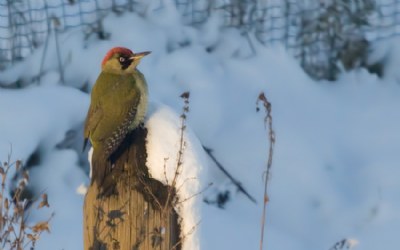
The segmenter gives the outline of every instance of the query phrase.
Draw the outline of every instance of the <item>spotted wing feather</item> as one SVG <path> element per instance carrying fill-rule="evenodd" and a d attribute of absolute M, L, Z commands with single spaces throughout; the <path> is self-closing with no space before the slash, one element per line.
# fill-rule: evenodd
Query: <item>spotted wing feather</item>
<path fill-rule="evenodd" d="M 137 113 L 137 109 L 139 104 L 140 99 L 139 95 L 138 98 L 134 98 L 134 102 L 131 105 L 122 123 L 113 131 L 111 136 L 106 139 L 106 144 L 105 153 L 108 158 L 112 153 L 116 151 L 116 150 L 125 138 L 128 133 L 132 130 L 131 125 L 134 121 Z"/>

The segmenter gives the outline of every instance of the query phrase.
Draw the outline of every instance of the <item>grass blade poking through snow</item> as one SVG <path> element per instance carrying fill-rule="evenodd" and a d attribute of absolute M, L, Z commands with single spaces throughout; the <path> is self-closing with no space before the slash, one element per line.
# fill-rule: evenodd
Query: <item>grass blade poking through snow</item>
<path fill-rule="evenodd" d="M 268 159 L 266 169 L 264 174 L 265 176 L 264 190 L 263 203 L 263 209 L 261 221 L 261 229 L 260 250 L 264 249 L 263 248 L 264 234 L 266 214 L 266 207 L 269 200 L 267 189 L 268 187 L 268 182 L 272 165 L 274 145 L 275 143 L 275 133 L 272 126 L 271 104 L 268 100 L 262 91 L 259 95 L 256 103 L 257 107 L 257 112 L 260 110 L 259 105 L 260 101 L 263 106 L 265 110 L 265 115 L 264 122 L 265 128 L 268 132 L 269 148 L 268 155 Z"/>

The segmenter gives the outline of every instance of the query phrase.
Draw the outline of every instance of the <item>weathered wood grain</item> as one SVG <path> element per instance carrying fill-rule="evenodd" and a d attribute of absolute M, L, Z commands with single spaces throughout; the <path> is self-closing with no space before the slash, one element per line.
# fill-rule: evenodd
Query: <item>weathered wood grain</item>
<path fill-rule="evenodd" d="M 94 181 L 91 185 L 85 197 L 84 210 L 84 250 L 159 250 L 180 249 L 179 237 L 180 233 L 179 218 L 171 205 L 172 201 L 167 201 L 168 192 L 174 191 L 155 179 L 150 178 L 146 163 L 146 155 L 145 140 L 147 132 L 144 128 L 139 128 L 127 136 L 123 144 L 113 156 L 114 163 L 105 162 L 110 170 L 107 174 L 106 180 L 107 186 L 103 192 Z"/>

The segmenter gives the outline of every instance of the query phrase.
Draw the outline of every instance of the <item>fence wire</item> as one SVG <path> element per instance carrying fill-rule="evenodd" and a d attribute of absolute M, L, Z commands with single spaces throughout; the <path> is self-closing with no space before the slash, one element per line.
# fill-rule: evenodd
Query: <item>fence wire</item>
<path fill-rule="evenodd" d="M 252 34 L 258 41 L 267 46 L 278 44 L 285 46 L 290 53 L 299 59 L 300 63 L 309 74 L 316 78 L 334 79 L 340 70 L 363 66 L 370 44 L 376 41 L 400 35 L 400 0 L 383 0 L 379 1 L 371 0 L 274 0 L 175 0 L 176 7 L 186 25 L 201 26 L 213 15 L 223 16 L 223 27 L 236 27 L 244 34 Z M 51 32 L 63 32 L 71 28 L 81 27 L 87 35 L 95 33 L 101 38 L 107 38 L 102 26 L 102 21 L 106 15 L 113 12 L 119 14 L 127 11 L 144 13 L 151 1 L 139 0 L 0 0 L 0 69 L 26 57 L 39 46 L 45 42 Z M 164 3 L 160 0 L 160 9 Z"/>

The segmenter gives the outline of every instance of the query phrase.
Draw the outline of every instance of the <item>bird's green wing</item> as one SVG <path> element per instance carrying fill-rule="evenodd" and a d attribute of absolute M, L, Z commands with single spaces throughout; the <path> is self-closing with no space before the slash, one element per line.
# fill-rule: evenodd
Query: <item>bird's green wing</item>
<path fill-rule="evenodd" d="M 119 146 L 129 132 L 133 129 L 132 125 L 136 118 L 139 104 L 142 97 L 136 81 L 139 80 L 136 76 L 128 75 L 123 75 L 117 76 L 113 74 L 101 73 L 92 90 L 92 99 L 85 125 L 84 136 L 87 142 L 88 138 L 97 152 L 102 151 L 105 156 L 110 156 Z"/>
<path fill-rule="evenodd" d="M 127 98 L 122 102 L 120 106 L 125 108 L 126 110 L 123 111 L 123 116 L 121 116 L 119 120 L 120 122 L 114 126 L 112 126 L 112 130 L 109 131 L 105 134 L 109 135 L 105 139 L 105 155 L 109 156 L 116 150 L 125 138 L 128 133 L 130 132 L 132 123 L 133 123 L 137 114 L 138 106 L 141 98 L 140 93 L 137 88 L 133 88 L 128 92 L 129 98 Z M 118 113 L 118 109 L 114 111 Z"/>
<path fill-rule="evenodd" d="M 85 150 L 87 143 L 91 133 L 95 130 L 101 120 L 103 116 L 103 111 L 101 107 L 98 103 L 91 103 L 86 119 L 84 129 L 84 139 L 83 150 Z"/>

